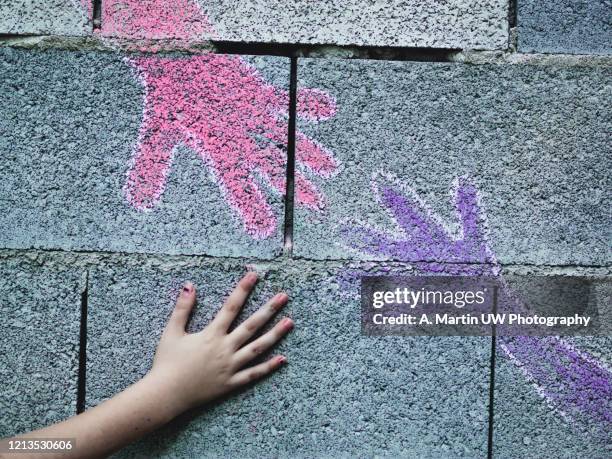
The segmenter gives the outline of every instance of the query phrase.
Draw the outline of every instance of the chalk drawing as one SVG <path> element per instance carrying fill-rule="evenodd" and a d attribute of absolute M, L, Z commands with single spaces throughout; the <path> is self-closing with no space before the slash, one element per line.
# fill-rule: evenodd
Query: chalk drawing
<path fill-rule="evenodd" d="M 198 153 L 213 173 L 227 201 L 243 220 L 246 232 L 256 238 L 267 238 L 276 228 L 276 218 L 256 180 L 256 174 L 261 175 L 279 193 L 284 193 L 286 185 L 286 158 L 288 94 L 265 82 L 255 68 L 237 56 L 206 54 L 184 58 L 141 57 L 128 59 L 145 87 L 144 113 L 137 144 L 125 188 L 128 201 L 141 211 L 155 207 L 163 192 L 167 174 L 172 162 L 173 150 L 177 144 L 182 143 Z M 297 161 L 318 175 L 329 176 L 337 168 L 336 163 L 326 150 L 299 132 L 296 137 Z M 323 92 L 302 90 L 299 97 L 298 114 L 312 120 L 325 119 L 335 112 L 335 102 Z M 318 190 L 302 173 L 298 172 L 295 181 L 297 202 L 313 209 L 321 209 L 324 201 Z"/>
<path fill-rule="evenodd" d="M 286 157 L 289 97 L 287 92 L 266 83 L 255 67 L 240 57 L 207 53 L 193 56 L 171 58 L 154 56 L 126 58 L 145 90 L 143 117 L 124 188 L 127 201 L 140 211 L 152 210 L 161 199 L 176 147 L 182 144 L 197 152 L 211 171 L 227 202 L 240 218 L 246 233 L 256 239 L 268 238 L 277 228 L 277 219 L 259 182 L 264 181 L 276 192 L 284 194 L 286 187 Z M 180 39 L 186 42 L 215 34 L 197 2 L 190 0 L 107 0 L 103 3 L 101 33 L 103 37 L 115 36 L 134 39 Z M 326 149 L 300 132 L 296 132 L 296 163 L 321 177 L 330 177 L 337 168 L 337 163 Z M 300 90 L 297 95 L 297 116 L 312 122 L 328 119 L 336 114 L 335 100 L 328 94 L 315 88 Z M 325 199 L 315 185 L 300 171 L 295 172 L 295 198 L 297 204 L 316 210 L 324 207 Z M 144 44 L 144 50 L 154 50 L 155 44 Z"/>
<path fill-rule="evenodd" d="M 387 229 L 379 229 L 362 222 L 355 225 L 345 225 L 341 230 L 341 235 L 351 248 L 374 255 L 381 255 L 389 259 L 414 262 L 427 261 L 445 263 L 484 263 L 496 267 L 495 258 L 486 243 L 485 227 L 482 223 L 478 193 L 467 177 L 458 178 L 452 186 L 451 193 L 460 230 L 454 231 L 438 217 L 411 187 L 406 186 L 392 175 L 381 172 L 376 172 L 371 182 L 371 187 L 380 206 L 388 212 L 397 225 L 392 234 Z"/>
<path fill-rule="evenodd" d="M 411 262 L 420 273 L 445 273 L 459 275 L 489 275 L 500 276 L 501 267 L 489 246 L 487 224 L 477 189 L 466 176 L 457 179 L 451 191 L 460 228 L 459 232 L 452 231 L 411 188 L 390 174 L 376 173 L 372 181 L 372 187 L 377 200 L 396 222 L 397 228 L 387 231 L 357 222 L 350 222 L 342 228 L 341 233 L 348 247 L 355 250 L 393 260 Z M 499 337 L 498 341 L 503 352 L 517 367 L 551 409 L 567 420 L 580 423 L 596 436 L 608 437 L 612 429 L 612 371 L 591 355 L 574 347 L 570 342 L 559 337 L 520 337 Z M 354 270 L 342 274 L 341 281 L 344 288 L 365 272 Z M 383 271 L 390 275 L 395 274 L 391 268 Z M 501 279 L 502 288 L 508 289 L 507 284 Z"/>
<path fill-rule="evenodd" d="M 214 31 L 206 16 L 196 1 L 192 0 L 104 0 L 102 3 L 100 32 L 102 36 L 109 37 L 118 36 L 123 38 L 138 39 L 180 39 L 184 40 L 208 38 L 214 38 Z"/>
<path fill-rule="evenodd" d="M 101 27 L 95 32 L 103 37 L 116 37 L 120 38 L 156 40 L 163 39 L 177 39 L 185 41 L 216 38 L 216 33 L 196 0 L 102 0 L 101 5 Z M 73 0 L 74 4 L 79 4 L 89 19 L 93 20 L 93 0 Z"/>
<path fill-rule="evenodd" d="M 269 237 L 276 227 L 276 219 L 254 177 L 260 173 L 274 189 L 282 193 L 285 188 L 284 151 L 286 135 L 287 94 L 266 83 L 254 67 L 238 57 L 206 54 L 183 58 L 144 57 L 127 59 L 146 89 L 143 118 L 124 191 L 129 202 L 140 210 L 151 210 L 161 198 L 176 145 L 183 144 L 197 152 L 211 169 L 230 206 L 240 215 L 247 233 L 256 238 Z M 500 268 L 487 242 L 486 226 L 476 189 L 465 176 L 457 180 L 452 191 L 460 228 L 459 234 L 453 231 L 420 199 L 416 191 L 387 175 L 383 183 L 374 179 L 374 192 L 381 205 L 391 213 L 398 226 L 393 233 L 368 226 L 347 225 L 341 233 L 352 249 L 397 260 L 412 262 L 422 272 L 445 272 L 451 274 L 499 274 Z M 609 430 L 612 421 L 612 373 L 593 357 L 576 349 L 563 339 L 551 337 L 541 338 L 518 337 L 501 339 L 500 347 L 553 409 L 566 418 L 590 418 Z M 191 0 L 104 0 L 100 35 L 140 39 L 175 39 L 190 40 L 214 37 L 214 31 L 198 3 Z M 298 131 L 296 160 L 317 174 L 328 177 L 337 169 L 337 163 L 328 151 Z M 298 93 L 299 116 L 315 122 L 335 115 L 335 100 L 324 92 L 311 88 Z M 323 207 L 323 197 L 314 185 L 298 171 L 296 178 L 297 203 L 316 209 Z M 92 1 L 81 0 L 81 4 L 91 19 Z"/>

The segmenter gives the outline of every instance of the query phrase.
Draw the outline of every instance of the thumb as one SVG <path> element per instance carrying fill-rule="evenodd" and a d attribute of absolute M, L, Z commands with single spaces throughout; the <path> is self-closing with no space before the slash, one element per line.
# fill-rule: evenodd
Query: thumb
<path fill-rule="evenodd" d="M 177 335 L 182 335 L 185 331 L 186 326 L 191 312 L 195 304 L 196 298 L 196 293 L 194 285 L 190 282 L 184 283 L 184 285 L 179 294 L 176 304 L 167 324 L 166 329 L 167 332 Z"/>

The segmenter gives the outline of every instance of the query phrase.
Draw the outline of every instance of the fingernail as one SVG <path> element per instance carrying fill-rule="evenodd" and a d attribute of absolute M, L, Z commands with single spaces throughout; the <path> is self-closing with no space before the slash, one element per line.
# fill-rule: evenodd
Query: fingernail
<path fill-rule="evenodd" d="M 189 282 L 185 284 L 184 285 L 182 291 L 184 294 L 188 294 L 192 292 L 193 290 L 193 285 Z"/>
<path fill-rule="evenodd" d="M 249 272 L 246 277 L 247 281 L 248 282 L 252 285 L 253 284 L 256 282 L 258 277 L 256 272 Z"/>
<path fill-rule="evenodd" d="M 274 311 L 277 311 L 286 303 L 287 299 L 286 295 L 282 293 L 278 293 L 280 294 L 276 294 L 272 301 L 272 306 L 271 306 Z"/>
<path fill-rule="evenodd" d="M 289 318 L 285 318 L 282 320 L 282 324 L 283 328 L 288 329 L 286 330 L 292 329 L 294 324 L 292 320 Z"/>
<path fill-rule="evenodd" d="M 280 293 L 275 295 L 272 299 L 270 303 L 270 307 L 273 312 L 277 312 L 278 311 L 286 304 L 287 300 L 287 296 L 282 293 Z"/>
<path fill-rule="evenodd" d="M 287 359 L 285 356 L 279 356 L 277 359 L 278 364 L 281 365 L 285 363 L 286 363 Z"/>
<path fill-rule="evenodd" d="M 278 294 L 277 295 L 277 300 L 280 302 L 284 302 L 288 300 L 288 295 L 286 293 L 282 292 Z"/>

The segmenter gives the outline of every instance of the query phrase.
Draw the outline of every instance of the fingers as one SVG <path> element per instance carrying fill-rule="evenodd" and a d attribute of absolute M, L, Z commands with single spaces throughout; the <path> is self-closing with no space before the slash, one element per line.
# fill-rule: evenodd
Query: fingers
<path fill-rule="evenodd" d="M 223 306 L 215 318 L 212 322 L 212 325 L 226 332 L 237 316 L 257 281 L 257 274 L 254 272 L 249 272 L 240 280 L 235 288 L 226 300 Z"/>
<path fill-rule="evenodd" d="M 297 92 L 297 103 L 296 112 L 298 116 L 307 120 L 315 122 L 328 119 L 335 115 L 337 111 L 337 104 L 335 98 L 327 92 L 314 88 L 299 88 Z M 276 88 L 276 95 L 281 112 L 285 114 L 288 112 L 289 104 L 289 92 Z"/>
<path fill-rule="evenodd" d="M 238 348 L 254 335 L 261 327 L 271 319 L 273 315 L 281 309 L 288 302 L 288 296 L 284 293 L 280 293 L 276 295 L 260 308 L 235 329 L 230 335 L 232 341 L 235 345 Z"/>
<path fill-rule="evenodd" d="M 231 377 L 229 381 L 230 386 L 235 387 L 239 387 L 251 382 L 259 379 L 267 375 L 276 370 L 288 360 L 283 356 L 276 356 L 262 363 L 238 372 Z"/>
<path fill-rule="evenodd" d="M 215 143 L 210 144 L 211 149 L 218 148 L 214 161 L 215 173 L 225 194 L 225 198 L 234 211 L 238 214 L 243 223 L 245 231 L 254 238 L 260 240 L 271 236 L 277 228 L 277 218 L 262 189 L 255 179 L 249 164 L 253 158 L 258 155 L 258 148 L 254 142 L 243 141 L 247 145 L 243 154 L 237 155 L 226 146 Z M 202 158 L 206 157 L 205 152 L 201 150 Z"/>
<path fill-rule="evenodd" d="M 195 288 L 192 283 L 188 282 L 182 288 L 173 311 L 166 327 L 166 331 L 173 334 L 180 335 L 185 333 L 185 329 L 191 312 L 195 304 L 196 298 Z"/>
<path fill-rule="evenodd" d="M 299 171 L 295 171 L 295 198 L 298 203 L 312 209 L 319 210 L 323 208 L 325 204 L 324 198 L 316 186 L 303 175 Z"/>
<path fill-rule="evenodd" d="M 276 191 L 281 194 L 285 194 L 286 190 L 286 153 L 275 145 L 268 145 L 268 146 L 260 150 L 258 155 L 254 159 L 259 171 Z"/>
<path fill-rule="evenodd" d="M 296 134 L 296 161 L 318 175 L 325 177 L 330 177 L 337 171 L 339 164 L 330 152 L 313 140 L 309 138 L 299 130 Z M 265 135 L 278 146 L 287 146 L 287 132 L 286 121 L 279 119 L 273 124 L 267 126 L 268 129 Z M 270 153 L 263 156 L 257 159 L 260 165 L 269 161 Z M 283 166 L 285 161 L 285 155 L 280 155 L 279 157 Z"/>
<path fill-rule="evenodd" d="M 284 336 L 293 329 L 294 324 L 292 320 L 288 318 L 284 318 L 266 333 L 252 342 L 238 350 L 234 356 L 237 367 L 242 367 L 256 357 L 269 349 L 277 343 Z"/>
<path fill-rule="evenodd" d="M 337 171 L 339 164 L 327 149 L 308 137 L 303 133 L 298 131 L 296 134 L 296 161 L 322 177 L 330 177 Z M 287 145 L 287 130 L 285 121 L 278 119 L 274 125 L 268 126 L 268 130 L 265 134 L 270 140 L 278 145 Z M 284 156 L 280 156 L 284 161 Z"/>
<path fill-rule="evenodd" d="M 309 138 L 301 132 L 296 132 L 296 161 L 301 164 L 309 168 L 318 175 L 325 177 L 331 177 L 338 168 L 338 163 L 331 154 L 330 152 L 313 140 Z"/>
<path fill-rule="evenodd" d="M 335 115 L 337 110 L 336 101 L 331 95 L 324 91 L 314 88 L 300 88 L 297 93 L 297 115 L 311 121 L 318 121 L 328 119 Z"/>

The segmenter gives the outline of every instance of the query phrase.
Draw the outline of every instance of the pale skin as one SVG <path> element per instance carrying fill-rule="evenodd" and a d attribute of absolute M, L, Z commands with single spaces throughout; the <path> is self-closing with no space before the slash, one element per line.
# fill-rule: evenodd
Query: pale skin
<path fill-rule="evenodd" d="M 185 283 L 159 342 L 152 367 L 146 376 L 112 398 L 95 407 L 64 421 L 14 438 L 76 438 L 76 447 L 67 453 L 19 454 L 19 458 L 36 457 L 52 458 L 59 457 L 98 458 L 107 456 L 165 424 L 186 410 L 213 400 L 275 371 L 287 361 L 284 355 L 276 355 L 262 363 L 249 366 L 253 359 L 273 346 L 294 327 L 294 322 L 288 318 L 283 318 L 270 330 L 256 339 L 249 341 L 289 300 L 285 293 L 278 293 L 252 315 L 229 332 L 230 326 L 237 316 L 257 281 L 257 274 L 251 271 L 241 279 L 216 316 L 202 331 L 187 334 L 186 326 L 196 301 L 195 287 L 190 283 Z"/>

